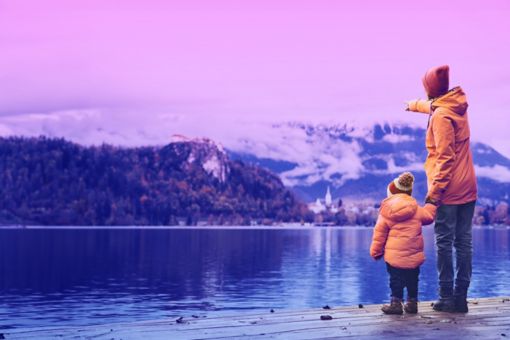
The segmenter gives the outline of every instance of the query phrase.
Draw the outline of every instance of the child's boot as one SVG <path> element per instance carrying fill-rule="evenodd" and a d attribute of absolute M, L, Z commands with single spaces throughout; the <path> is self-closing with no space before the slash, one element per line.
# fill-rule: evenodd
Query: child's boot
<path fill-rule="evenodd" d="M 404 305 L 404 309 L 406 313 L 411 314 L 417 314 L 418 310 L 417 298 L 408 298 L 406 304 Z"/>
<path fill-rule="evenodd" d="M 385 305 L 380 309 L 386 314 L 395 314 L 399 315 L 403 314 L 403 312 L 402 299 L 396 297 L 392 297 L 391 299 L 391 303 L 389 305 Z"/>

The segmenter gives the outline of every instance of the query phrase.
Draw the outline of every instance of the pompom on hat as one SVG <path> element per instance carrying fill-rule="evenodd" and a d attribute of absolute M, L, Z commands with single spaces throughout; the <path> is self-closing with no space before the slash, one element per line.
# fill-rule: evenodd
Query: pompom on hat
<path fill-rule="evenodd" d="M 405 194 L 412 195 L 414 180 L 414 176 L 409 172 L 404 172 L 397 178 L 390 182 L 387 188 L 387 193 L 388 197 L 392 195 L 397 194 L 403 193 Z"/>

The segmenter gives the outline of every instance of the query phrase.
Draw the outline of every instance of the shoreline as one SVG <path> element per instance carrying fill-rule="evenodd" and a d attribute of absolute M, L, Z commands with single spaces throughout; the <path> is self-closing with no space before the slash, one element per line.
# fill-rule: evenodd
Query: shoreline
<path fill-rule="evenodd" d="M 373 226 L 352 225 L 340 226 L 327 226 L 305 225 L 289 225 L 257 226 L 182 226 L 39 226 L 35 225 L 33 226 L 0 226 L 0 230 L 21 230 L 25 229 L 30 230 L 311 230 L 334 229 L 352 229 L 371 230 Z M 487 226 L 479 225 L 474 225 L 472 229 L 482 229 L 509 230 L 510 226 L 502 225 Z"/>

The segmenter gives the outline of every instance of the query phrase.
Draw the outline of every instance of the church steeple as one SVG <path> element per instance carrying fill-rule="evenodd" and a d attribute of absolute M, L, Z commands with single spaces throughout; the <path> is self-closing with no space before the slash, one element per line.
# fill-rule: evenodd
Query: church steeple
<path fill-rule="evenodd" d="M 328 185 L 327 190 L 325 197 L 325 204 L 328 208 L 329 207 L 332 205 L 332 197 L 330 192 L 330 188 Z"/>

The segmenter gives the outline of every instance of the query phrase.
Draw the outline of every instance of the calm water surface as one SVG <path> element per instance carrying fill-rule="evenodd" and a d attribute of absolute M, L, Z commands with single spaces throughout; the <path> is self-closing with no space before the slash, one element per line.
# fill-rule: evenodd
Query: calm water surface
<path fill-rule="evenodd" d="M 223 313 L 229 314 L 260 310 L 347 305 L 362 303 L 380 303 L 386 301 L 389 294 L 388 281 L 384 263 L 374 261 L 367 255 L 372 233 L 371 228 L 307 228 L 303 229 L 176 229 L 155 230 L 125 229 L 65 229 L 0 229 L 0 328 L 64 325 L 83 325 L 110 322 L 121 322 L 194 315 L 205 316 Z M 474 268 L 471 297 L 510 295 L 510 229 L 474 229 Z M 435 299 L 437 286 L 433 234 L 430 227 L 425 232 L 427 262 L 422 267 L 420 286 L 420 300 Z"/>

